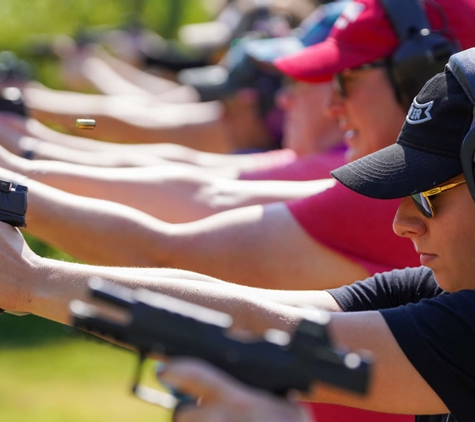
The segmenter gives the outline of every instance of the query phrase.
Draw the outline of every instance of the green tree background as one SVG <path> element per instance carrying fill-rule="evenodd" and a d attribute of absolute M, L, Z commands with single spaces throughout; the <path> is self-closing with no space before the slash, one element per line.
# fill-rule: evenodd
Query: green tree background
<path fill-rule="evenodd" d="M 97 340 L 92 340 L 79 335 L 69 328 L 33 316 L 17 317 L 2 314 L 0 321 L 0 421 L 17 422 L 31 421 L 36 422 L 135 422 L 164 421 L 170 418 L 169 413 L 139 400 L 131 395 L 130 386 L 136 363 L 134 354 Z M 205 21 L 208 17 L 199 0 L 0 0 L 0 51 L 11 51 L 32 65 L 35 79 L 52 88 L 62 88 L 57 59 L 49 55 L 38 55 L 32 47 L 38 40 L 51 40 L 62 33 L 74 37 L 82 30 L 90 28 L 112 29 L 121 28 L 126 24 L 138 20 L 146 27 L 156 31 L 165 38 L 175 38 L 180 24 Z M 29 245 L 39 254 L 57 259 L 72 260 L 69 256 L 26 235 Z M 152 367 L 147 369 L 149 382 L 154 382 Z"/>

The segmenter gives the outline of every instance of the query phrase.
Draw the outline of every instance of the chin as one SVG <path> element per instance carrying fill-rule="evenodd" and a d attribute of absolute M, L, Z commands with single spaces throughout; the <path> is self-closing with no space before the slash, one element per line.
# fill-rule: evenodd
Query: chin
<path fill-rule="evenodd" d="M 434 272 L 434 274 L 436 281 L 440 288 L 444 290 L 445 292 L 450 293 L 460 290 L 455 284 L 454 286 L 454 279 L 450 277 L 446 277 L 439 275 L 438 277 Z"/>

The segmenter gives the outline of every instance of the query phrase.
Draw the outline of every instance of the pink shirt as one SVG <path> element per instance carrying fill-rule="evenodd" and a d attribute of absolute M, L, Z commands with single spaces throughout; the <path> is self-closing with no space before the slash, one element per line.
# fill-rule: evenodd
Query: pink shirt
<path fill-rule="evenodd" d="M 288 202 L 288 208 L 295 218 L 306 232 L 313 238 L 322 244 L 362 265 L 372 274 L 393 269 L 420 265 L 419 257 L 410 240 L 397 236 L 392 229 L 392 221 L 401 200 L 382 200 L 365 197 L 352 191 L 338 182 L 334 187 L 308 198 Z"/>
<path fill-rule="evenodd" d="M 330 171 L 345 164 L 344 151 L 344 147 L 339 147 L 323 153 L 317 153 L 304 157 L 300 158 L 292 151 L 288 149 L 274 151 L 262 154 L 262 162 L 257 170 L 243 171 L 240 175 L 239 179 L 244 180 L 289 180 L 294 181 L 315 180 L 325 178 L 331 178 Z"/>

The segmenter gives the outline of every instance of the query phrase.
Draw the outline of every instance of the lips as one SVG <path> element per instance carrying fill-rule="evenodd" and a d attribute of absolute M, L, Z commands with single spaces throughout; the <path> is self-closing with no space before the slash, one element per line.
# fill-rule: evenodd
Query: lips
<path fill-rule="evenodd" d="M 430 267 L 430 265 L 437 257 L 438 256 L 434 254 L 424 253 L 419 253 L 420 257 L 420 261 L 421 265 L 422 265 Z"/>

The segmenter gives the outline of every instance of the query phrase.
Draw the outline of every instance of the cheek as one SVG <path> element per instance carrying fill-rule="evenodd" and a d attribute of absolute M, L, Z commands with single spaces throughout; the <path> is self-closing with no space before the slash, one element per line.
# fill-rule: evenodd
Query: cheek
<path fill-rule="evenodd" d="M 353 161 L 357 159 L 361 158 L 375 151 L 373 139 L 370 133 L 356 129 L 354 133 L 349 134 L 345 134 L 345 143 L 348 145 L 347 156 L 348 161 Z"/>
<path fill-rule="evenodd" d="M 446 246 L 451 248 L 453 259 L 465 262 L 466 261 L 473 262 L 475 267 L 475 260 L 473 257 L 475 250 L 475 236 L 473 236 L 475 229 L 474 225 L 470 224 L 460 224 L 460 220 L 458 226 L 452 225 L 453 229 L 446 229 L 439 237 L 439 242 L 445 242 Z"/>
<path fill-rule="evenodd" d="M 398 137 L 404 121 L 405 119 L 405 114 L 399 106 L 398 104 L 391 104 L 393 107 L 384 107 L 374 112 L 374 120 L 372 124 L 371 138 L 373 142 L 373 148 L 376 150 L 382 149 L 395 143 Z"/>
<path fill-rule="evenodd" d="M 475 274 L 475 259 L 473 258 L 475 250 L 475 211 L 472 218 L 467 218 L 467 208 L 459 202 L 458 207 L 450 206 L 450 215 L 445 214 L 444 224 L 436 227 L 432 227 L 431 236 L 432 240 L 435 244 L 440 245 L 440 251 L 443 256 L 445 265 L 448 270 L 445 276 L 445 284 L 452 284 L 451 288 L 457 288 L 467 283 L 471 285 L 475 284 L 475 279 L 472 283 L 472 277 L 467 274 Z M 464 212 L 461 212 L 462 208 Z"/>
<path fill-rule="evenodd" d="M 286 112 L 286 124 L 292 127 L 292 129 L 296 131 L 307 132 L 313 127 L 315 126 L 316 115 L 314 109 L 308 106 L 308 104 L 302 101 L 295 101 L 295 102 L 291 109 Z"/>
<path fill-rule="evenodd" d="M 369 96 L 363 101 L 347 101 L 347 112 L 351 123 L 359 133 L 366 144 L 364 148 L 365 155 L 374 152 L 395 143 L 405 118 L 405 114 L 396 102 L 391 102 L 382 105 L 375 98 Z"/>
<path fill-rule="evenodd" d="M 283 146 L 294 150 L 298 147 L 299 141 L 301 137 L 301 127 L 298 122 L 298 119 L 295 118 L 294 113 L 286 113 L 284 120 L 283 133 L 284 133 Z"/>
<path fill-rule="evenodd" d="M 362 143 L 361 150 L 364 155 L 370 154 L 388 146 L 396 142 L 399 131 L 392 131 L 389 126 L 389 122 L 386 122 L 382 119 L 374 121 L 373 119 L 368 119 L 362 124 L 362 128 L 360 131 L 360 136 L 362 139 Z"/>
<path fill-rule="evenodd" d="M 289 123 L 285 128 L 285 136 L 284 143 L 287 148 L 291 148 L 299 155 L 303 155 L 308 154 L 313 152 L 315 148 L 314 143 L 315 136 L 313 131 L 308 127 L 304 124 L 299 124 L 295 123 Z"/>
<path fill-rule="evenodd" d="M 475 281 L 472 275 L 475 273 L 475 261 L 473 258 L 473 253 L 475 245 L 473 241 L 464 242 L 463 238 L 454 236 L 449 240 L 445 239 L 444 249 L 447 253 L 445 255 L 444 265 L 434 272 L 437 281 L 441 288 L 449 292 L 452 292 L 468 288 L 472 289 L 475 288 Z"/>

